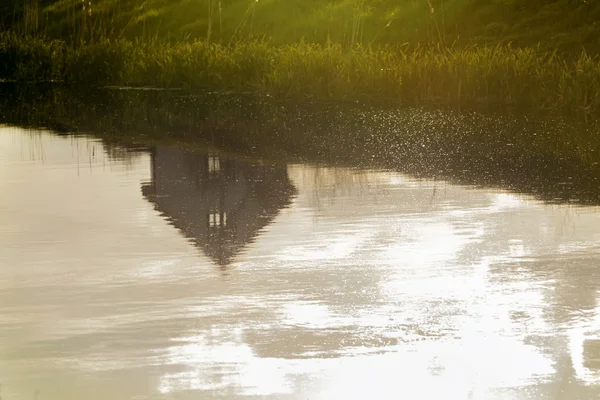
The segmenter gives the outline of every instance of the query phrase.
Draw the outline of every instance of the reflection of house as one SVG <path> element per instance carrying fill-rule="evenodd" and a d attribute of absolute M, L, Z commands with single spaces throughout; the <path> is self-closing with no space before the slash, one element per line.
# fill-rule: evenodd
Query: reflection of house
<path fill-rule="evenodd" d="M 195 153 L 175 148 L 159 147 L 151 150 L 152 159 L 151 163 L 152 177 L 150 182 L 142 186 L 143 195 L 177 228 L 209 257 L 223 268 L 249 243 L 256 237 L 260 230 L 270 223 L 281 209 L 289 205 L 296 190 L 288 179 L 286 166 L 277 165 L 264 165 L 243 160 L 223 157 L 216 153 Z"/>

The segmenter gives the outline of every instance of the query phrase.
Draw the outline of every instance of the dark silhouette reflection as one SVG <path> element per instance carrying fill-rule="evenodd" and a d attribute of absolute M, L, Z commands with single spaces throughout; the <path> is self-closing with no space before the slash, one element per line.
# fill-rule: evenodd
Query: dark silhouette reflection
<path fill-rule="evenodd" d="M 260 157 L 283 159 L 287 157 L 355 167 L 390 169 L 421 178 L 444 180 L 456 184 L 500 189 L 530 195 L 544 202 L 562 204 L 600 205 L 600 140 L 600 118 L 584 119 L 566 115 L 535 114 L 503 109 L 441 109 L 435 105 L 414 107 L 388 108 L 340 103 L 282 102 L 268 97 L 243 94 L 192 93 L 181 91 L 159 91 L 96 89 L 74 90 L 59 86 L 17 85 L 0 83 L 0 123 L 29 128 L 47 128 L 64 134 L 83 133 L 131 147 L 131 142 L 148 143 L 155 139 L 214 146 L 223 150 L 250 154 Z M 108 150 L 111 157 L 126 160 L 136 154 L 130 151 L 118 151 L 114 148 Z"/>
<path fill-rule="evenodd" d="M 225 269 L 241 251 L 248 244 L 254 240 L 262 228 L 271 223 L 280 210 L 288 206 L 296 192 L 288 177 L 286 167 L 282 165 L 265 165 L 261 163 L 226 157 L 218 153 L 198 153 L 170 147 L 158 147 L 151 150 L 151 165 L 152 175 L 151 182 L 143 185 L 142 190 L 144 197 L 154 204 L 156 209 L 220 267 Z"/>

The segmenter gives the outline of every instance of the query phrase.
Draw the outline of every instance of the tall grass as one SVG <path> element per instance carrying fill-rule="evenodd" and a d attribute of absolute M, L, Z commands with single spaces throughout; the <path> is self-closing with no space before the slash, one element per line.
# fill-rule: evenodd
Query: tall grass
<path fill-rule="evenodd" d="M 274 47 L 262 42 L 243 42 L 226 46 L 202 41 L 174 43 L 118 40 L 98 40 L 81 46 L 2 33 L 0 37 L 0 79 L 24 81 L 60 80 L 69 83 L 195 88 L 193 89 L 253 90 L 279 96 L 306 97 L 318 99 L 381 100 L 391 103 L 433 102 L 450 104 L 461 103 L 496 103 L 550 109 L 575 109 L 600 112 L 600 58 L 584 53 L 571 60 L 563 59 L 552 53 L 543 53 L 531 48 L 523 49 L 500 45 L 462 48 L 426 47 L 405 48 L 401 47 L 374 48 L 355 46 L 350 49 L 339 44 L 320 45 L 303 43 Z"/>

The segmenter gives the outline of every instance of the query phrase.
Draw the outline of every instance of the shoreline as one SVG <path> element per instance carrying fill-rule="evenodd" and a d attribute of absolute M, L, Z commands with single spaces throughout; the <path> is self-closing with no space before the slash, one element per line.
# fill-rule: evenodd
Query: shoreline
<path fill-rule="evenodd" d="M 600 59 L 583 53 L 577 58 L 568 60 L 551 53 L 540 53 L 532 48 L 514 48 L 507 46 L 460 48 L 422 47 L 407 51 L 397 48 L 361 48 L 346 49 L 336 43 L 322 46 L 304 43 L 275 47 L 262 42 L 249 42 L 228 46 L 198 42 L 169 44 L 103 40 L 76 46 L 68 45 L 64 42 L 0 33 L 0 81 L 52 83 L 62 82 L 68 85 L 108 86 L 117 87 L 227 91 L 260 93 L 282 98 L 323 101 L 379 102 L 397 106 L 423 103 L 443 105 L 484 105 L 594 113 L 600 110 Z"/>

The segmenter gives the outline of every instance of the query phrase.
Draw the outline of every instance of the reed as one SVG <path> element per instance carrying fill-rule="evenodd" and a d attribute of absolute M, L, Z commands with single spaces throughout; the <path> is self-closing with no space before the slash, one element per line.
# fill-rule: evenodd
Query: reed
<path fill-rule="evenodd" d="M 201 41 L 169 43 L 156 41 L 100 40 L 78 45 L 7 33 L 0 35 L 0 79 L 31 81 L 58 80 L 73 84 L 172 87 L 219 90 L 256 91 L 283 97 L 347 100 L 375 100 L 393 104 L 424 102 L 447 104 L 478 103 L 525 106 L 543 109 L 560 109 L 600 111 L 600 58 L 583 53 L 572 59 L 559 58 L 555 53 L 541 52 L 534 48 L 514 48 L 505 45 L 450 48 L 441 46 L 395 47 L 373 48 L 356 45 L 351 48 L 331 43 L 324 45 L 301 43 L 275 47 L 260 41 L 234 43 L 228 46 Z"/>

